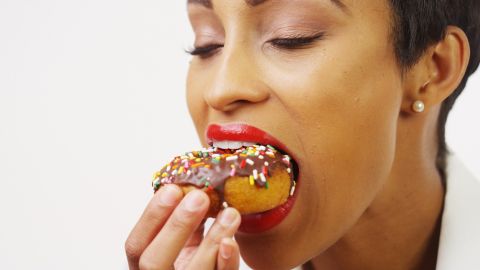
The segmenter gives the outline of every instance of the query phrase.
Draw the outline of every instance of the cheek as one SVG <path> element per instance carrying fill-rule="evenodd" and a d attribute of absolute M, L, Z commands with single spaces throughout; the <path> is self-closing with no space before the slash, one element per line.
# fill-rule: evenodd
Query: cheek
<path fill-rule="evenodd" d="M 365 48 L 359 48 L 355 51 L 339 47 L 317 55 L 316 59 L 300 63 L 296 72 L 289 69 L 288 76 L 278 69 L 274 88 L 289 110 L 295 130 L 302 144 L 299 148 L 302 153 L 300 156 L 302 185 L 300 200 L 306 205 L 317 204 L 308 210 L 307 216 L 311 217 L 311 231 L 316 230 L 325 241 L 333 242 L 351 227 L 368 206 L 389 175 L 395 153 L 396 127 L 402 95 L 400 88 L 400 80 L 393 55 L 386 47 L 365 43 Z M 353 44 L 343 40 L 341 44 Z"/>
<path fill-rule="evenodd" d="M 200 139 L 203 140 L 203 131 L 202 127 L 205 127 L 206 125 L 208 110 L 203 98 L 203 90 L 201 86 L 206 84 L 205 80 L 204 82 L 206 76 L 200 76 L 202 73 L 197 70 L 194 65 L 191 65 L 188 71 L 186 83 L 186 99 L 189 112 L 192 120 L 194 124 Z"/>
<path fill-rule="evenodd" d="M 198 105 L 193 101 L 197 98 L 198 94 L 198 90 L 196 88 L 195 80 L 194 75 L 194 71 L 193 73 L 190 66 L 187 76 L 186 85 L 186 99 L 189 112 L 192 117 L 198 112 Z"/>

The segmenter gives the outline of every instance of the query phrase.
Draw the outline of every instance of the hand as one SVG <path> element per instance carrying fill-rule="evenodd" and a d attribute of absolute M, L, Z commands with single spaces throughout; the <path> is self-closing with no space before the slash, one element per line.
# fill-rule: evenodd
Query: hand
<path fill-rule="evenodd" d="M 240 224 L 240 214 L 233 208 L 226 208 L 219 215 L 205 237 L 203 235 L 205 218 L 210 202 L 207 195 L 199 190 L 190 191 L 185 197 L 177 185 L 166 185 L 157 191 L 147 206 L 139 220 L 131 232 L 125 244 L 126 253 L 130 270 L 171 269 L 191 270 L 204 269 L 230 270 L 239 268 L 239 246 L 232 238 Z"/>

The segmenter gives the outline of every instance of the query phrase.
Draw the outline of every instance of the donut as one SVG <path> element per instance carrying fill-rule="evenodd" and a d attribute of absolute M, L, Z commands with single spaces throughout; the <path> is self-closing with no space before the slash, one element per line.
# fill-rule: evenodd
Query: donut
<path fill-rule="evenodd" d="M 222 208 L 234 207 L 243 215 L 265 212 L 285 203 L 289 197 L 293 195 L 296 183 L 290 156 L 280 152 L 270 145 L 254 145 L 250 146 L 244 146 L 238 149 L 222 149 L 215 147 L 204 148 L 200 150 L 187 152 L 183 155 L 174 157 L 171 161 L 154 174 L 152 185 L 155 193 L 162 185 L 173 184 L 180 186 L 185 195 L 195 189 L 203 190 L 210 197 L 210 207 L 207 214 L 208 217 L 215 217 Z"/>

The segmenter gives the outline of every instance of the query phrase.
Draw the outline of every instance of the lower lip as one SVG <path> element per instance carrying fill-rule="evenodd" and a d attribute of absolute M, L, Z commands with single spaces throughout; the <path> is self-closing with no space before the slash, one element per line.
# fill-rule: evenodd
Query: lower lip
<path fill-rule="evenodd" d="M 256 234 L 264 232 L 271 229 L 281 223 L 288 215 L 293 207 L 298 191 L 298 181 L 296 181 L 296 189 L 293 195 L 289 197 L 285 203 L 273 209 L 260 213 L 245 215 L 241 215 L 241 223 L 239 229 L 240 232 L 247 233 Z"/>

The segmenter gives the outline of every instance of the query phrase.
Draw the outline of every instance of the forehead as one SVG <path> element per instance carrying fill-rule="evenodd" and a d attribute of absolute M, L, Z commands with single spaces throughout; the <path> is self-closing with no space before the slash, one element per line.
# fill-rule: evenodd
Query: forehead
<path fill-rule="evenodd" d="M 200 19 L 205 15 L 202 10 L 216 12 L 222 10 L 227 6 L 233 7 L 227 10 L 234 13 L 238 12 L 246 16 L 253 14 L 252 17 L 258 15 L 261 17 L 268 13 L 267 18 L 271 19 L 273 14 L 290 14 L 297 18 L 302 18 L 307 15 L 311 17 L 324 18 L 335 18 L 338 26 L 347 23 L 359 29 L 363 27 L 370 28 L 370 32 L 378 27 L 383 28 L 378 30 L 388 30 L 388 34 L 391 38 L 392 33 L 391 31 L 394 24 L 394 16 L 391 4 L 391 0 L 287 0 L 187 0 L 188 12 L 191 23 Z M 300 16 L 297 12 L 301 12 Z M 251 13 L 244 11 L 251 11 Z"/>
<path fill-rule="evenodd" d="M 210 9 L 213 9 L 213 4 L 211 0 L 187 0 L 188 5 L 189 4 L 198 4 Z M 243 0 L 248 6 L 253 7 L 260 5 L 266 2 L 277 1 L 279 0 Z M 348 8 L 343 1 L 345 0 L 326 0 L 333 4 L 337 7 L 345 11 L 348 11 Z M 286 0 L 289 1 L 294 1 L 292 0 Z"/>

